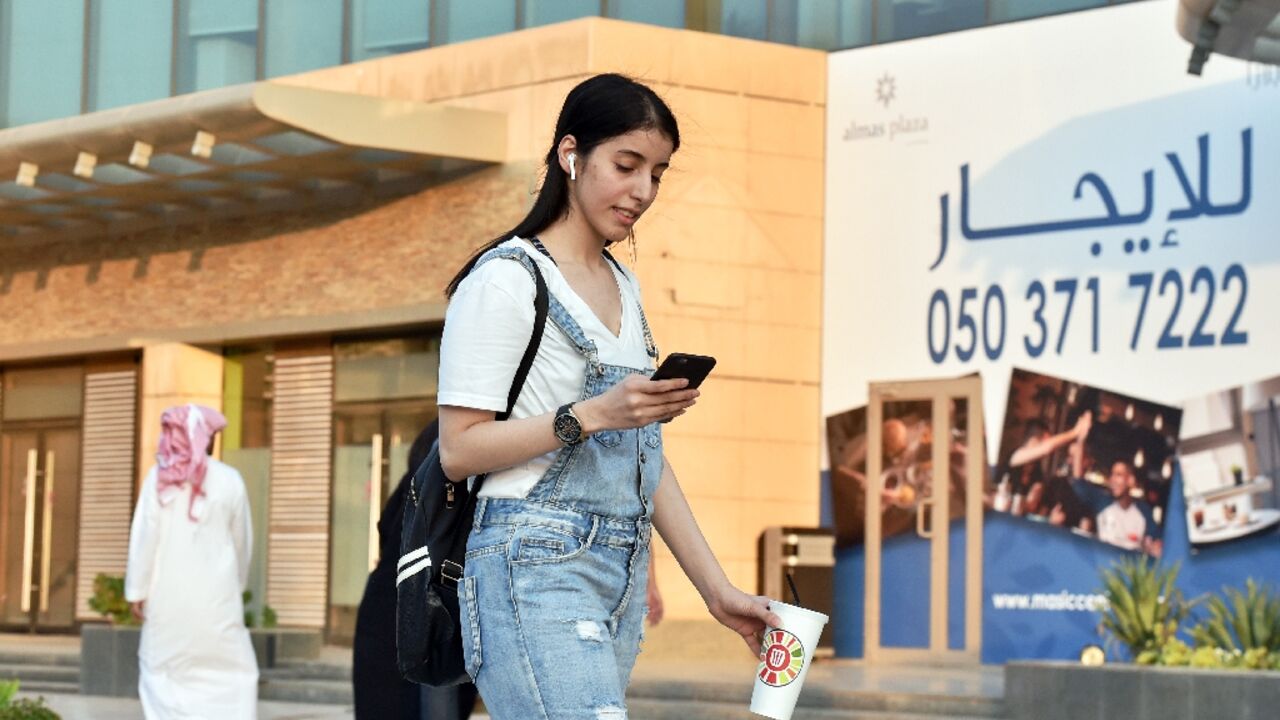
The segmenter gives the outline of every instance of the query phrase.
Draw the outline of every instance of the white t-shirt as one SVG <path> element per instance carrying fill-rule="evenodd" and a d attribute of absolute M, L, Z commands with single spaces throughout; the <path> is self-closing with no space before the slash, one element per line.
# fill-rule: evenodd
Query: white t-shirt
<path fill-rule="evenodd" d="M 509 390 L 531 334 L 535 315 L 535 281 L 519 262 L 498 258 L 479 266 L 461 283 L 449 303 L 441 346 L 438 404 L 501 412 L 506 409 Z M 622 310 L 621 332 L 616 338 L 568 284 L 556 265 L 524 239 L 513 238 L 502 245 L 520 247 L 536 262 L 546 282 L 549 294 L 559 300 L 589 339 L 595 342 L 601 363 L 651 370 L 640 313 L 640 288 L 631 271 L 621 272 L 609 261 L 619 288 Z M 538 352 L 510 417 L 519 419 L 548 413 L 580 398 L 586 370 L 586 360 L 549 316 Z M 554 452 L 511 468 L 489 474 L 481 490 L 481 496 L 524 498 L 553 461 Z"/>
<path fill-rule="evenodd" d="M 1127 549 L 1134 550 L 1139 549 L 1146 530 L 1146 521 L 1141 511 L 1133 503 L 1126 509 L 1114 502 L 1098 514 L 1098 537 L 1105 542 Z"/>

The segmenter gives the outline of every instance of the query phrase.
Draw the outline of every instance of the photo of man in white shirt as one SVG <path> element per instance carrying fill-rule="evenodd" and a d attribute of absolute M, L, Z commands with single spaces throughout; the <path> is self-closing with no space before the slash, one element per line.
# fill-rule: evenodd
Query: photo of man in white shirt
<path fill-rule="evenodd" d="M 1117 460 L 1112 465 L 1108 480 L 1113 502 L 1097 515 L 1098 536 L 1102 541 L 1130 550 L 1137 550 L 1146 548 L 1146 529 L 1147 521 L 1131 495 L 1131 491 L 1135 484 L 1135 476 L 1131 466 L 1126 460 Z"/>

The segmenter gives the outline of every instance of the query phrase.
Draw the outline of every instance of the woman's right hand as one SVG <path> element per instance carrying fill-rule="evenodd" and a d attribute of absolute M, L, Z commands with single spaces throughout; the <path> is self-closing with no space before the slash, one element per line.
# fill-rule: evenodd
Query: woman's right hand
<path fill-rule="evenodd" d="M 644 375 L 632 374 L 600 395 L 574 404 L 573 410 L 582 423 L 584 432 L 588 434 L 605 430 L 620 430 L 637 428 L 681 415 L 694 404 L 700 393 L 695 389 L 687 389 L 688 380 L 683 378 L 653 381 Z"/>

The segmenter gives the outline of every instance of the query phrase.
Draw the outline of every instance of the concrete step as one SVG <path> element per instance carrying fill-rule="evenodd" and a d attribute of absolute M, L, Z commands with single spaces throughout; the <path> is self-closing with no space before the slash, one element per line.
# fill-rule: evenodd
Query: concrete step
<path fill-rule="evenodd" d="M 305 703 L 318 703 L 338 705 L 349 705 L 353 703 L 353 689 L 350 681 L 278 678 L 272 677 L 265 680 L 259 687 L 259 699 Z"/>
<path fill-rule="evenodd" d="M 350 682 L 352 669 L 350 665 L 333 664 L 311 661 L 299 661 L 279 664 L 275 667 L 261 670 L 261 674 L 263 678 L 329 680 Z"/>
<path fill-rule="evenodd" d="M 21 680 L 21 686 L 24 690 L 30 682 L 44 681 L 53 682 L 72 683 L 78 686 L 79 680 L 79 666 L 64 666 L 0 663 L 0 680 L 15 679 Z"/>
<path fill-rule="evenodd" d="M 28 651 L 6 648 L 0 650 L 0 665 L 32 665 L 70 667 L 78 667 L 80 663 L 80 656 L 78 652 L 68 652 L 33 650 Z"/>
<path fill-rule="evenodd" d="M 41 680 L 37 681 L 22 681 L 19 690 L 19 697 L 35 697 L 43 695 L 56 695 L 79 694 L 80 690 L 78 681 L 74 682 L 50 681 Z"/>

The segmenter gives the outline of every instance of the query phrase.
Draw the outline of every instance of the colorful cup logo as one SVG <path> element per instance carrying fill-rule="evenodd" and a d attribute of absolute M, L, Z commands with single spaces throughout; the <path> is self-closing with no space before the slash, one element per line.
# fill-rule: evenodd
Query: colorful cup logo
<path fill-rule="evenodd" d="M 773 629 L 763 639 L 760 664 L 758 670 L 758 675 L 762 682 L 773 687 L 781 687 L 789 684 L 799 676 L 805 664 L 805 654 L 803 646 L 796 636 L 782 629 Z"/>

